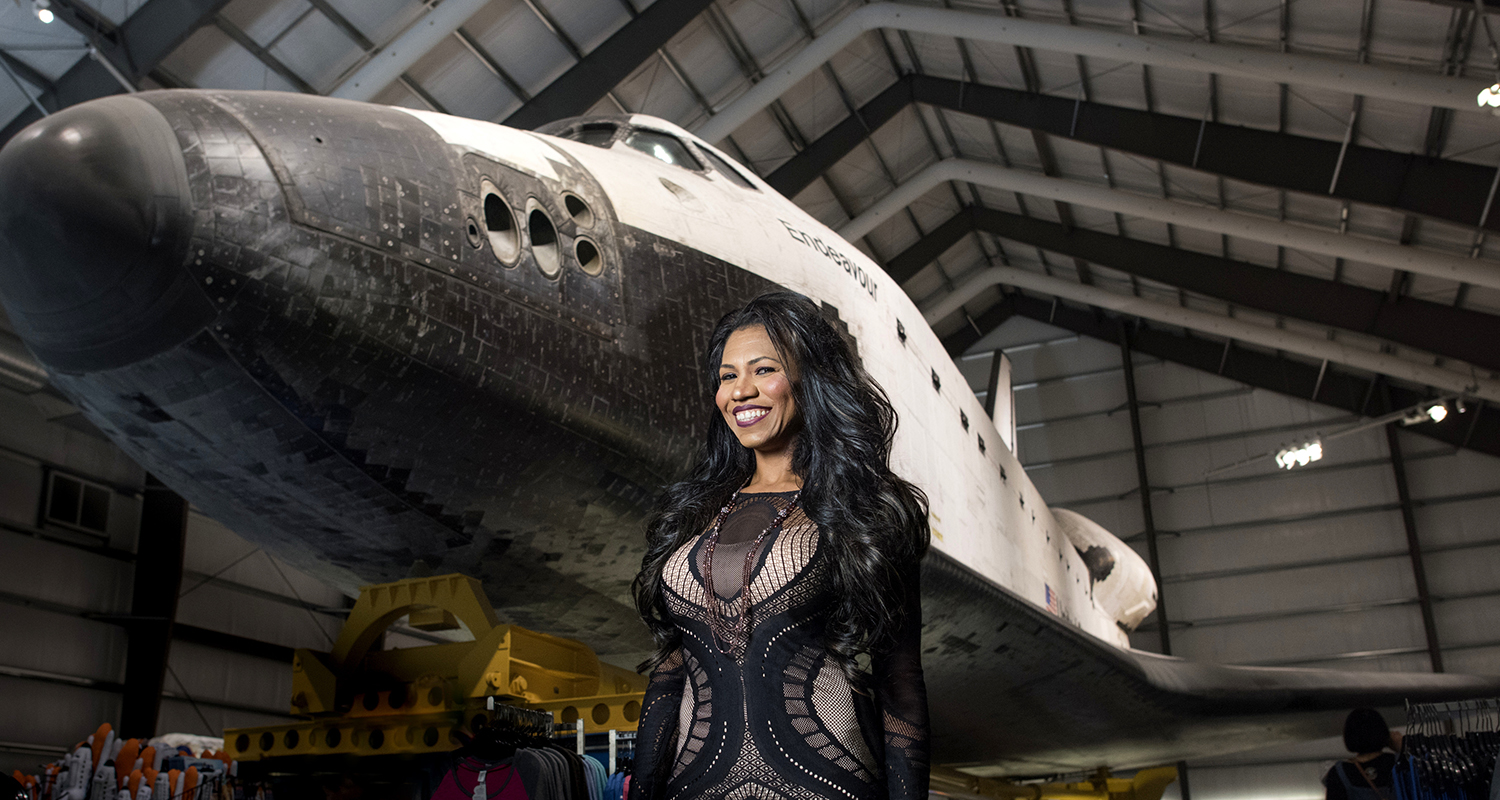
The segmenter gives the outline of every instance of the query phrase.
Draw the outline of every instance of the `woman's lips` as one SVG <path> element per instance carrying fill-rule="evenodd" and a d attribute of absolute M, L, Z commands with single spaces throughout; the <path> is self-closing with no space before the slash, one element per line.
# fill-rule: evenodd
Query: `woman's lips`
<path fill-rule="evenodd" d="M 734 414 L 737 426 L 742 428 L 751 426 L 755 424 L 765 417 L 770 412 L 768 408 L 756 406 L 740 406 L 735 408 Z"/>

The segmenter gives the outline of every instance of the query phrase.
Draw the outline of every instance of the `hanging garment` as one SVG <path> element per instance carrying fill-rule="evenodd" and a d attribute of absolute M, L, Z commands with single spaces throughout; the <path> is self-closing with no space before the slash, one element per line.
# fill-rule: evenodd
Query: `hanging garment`
<path fill-rule="evenodd" d="M 430 800 L 532 800 L 510 762 L 484 762 L 470 758 L 462 758 L 445 774 Z"/>
<path fill-rule="evenodd" d="M 833 606 L 831 557 L 822 531 L 797 507 L 778 525 L 776 519 L 793 504 L 793 492 L 744 494 L 723 522 L 708 564 L 708 533 L 684 544 L 666 561 L 662 577 L 667 615 L 681 631 L 681 646 L 654 670 L 643 704 L 631 790 L 631 800 L 698 800 L 702 798 L 779 798 L 857 800 L 927 797 L 928 749 L 926 696 L 920 662 L 920 595 L 914 568 L 905 576 L 906 622 L 893 649 L 872 658 L 873 674 L 852 683 L 824 646 L 823 633 Z M 706 588 L 705 566 L 713 573 L 713 597 Z M 747 553 L 752 562 L 748 581 L 744 569 Z M 747 598 L 750 610 L 747 621 L 740 618 Z"/>

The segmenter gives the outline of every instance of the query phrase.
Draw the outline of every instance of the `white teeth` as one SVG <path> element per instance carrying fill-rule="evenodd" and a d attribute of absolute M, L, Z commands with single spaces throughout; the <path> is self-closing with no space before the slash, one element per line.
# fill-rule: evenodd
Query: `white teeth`
<path fill-rule="evenodd" d="M 769 412 L 765 409 L 749 409 L 736 414 L 736 419 L 741 422 L 748 422 L 760 418 Z"/>

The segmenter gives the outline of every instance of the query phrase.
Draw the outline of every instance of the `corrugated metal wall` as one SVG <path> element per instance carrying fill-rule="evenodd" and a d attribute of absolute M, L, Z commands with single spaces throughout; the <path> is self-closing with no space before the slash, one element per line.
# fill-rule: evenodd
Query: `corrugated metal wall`
<path fill-rule="evenodd" d="M 129 616 L 144 473 L 55 395 L 0 381 L 0 615 L 0 771 L 30 771 L 93 731 L 103 721 L 118 722 L 129 636 L 119 617 Z M 243 637 L 236 650 L 178 639 L 172 643 L 158 730 L 217 735 L 227 726 L 263 724 L 286 720 L 291 673 L 288 647 L 327 647 L 342 621 L 346 598 L 271 558 L 211 520 L 193 511 L 189 517 L 179 624 Z M 74 479 L 108 492 L 107 528 L 101 533 L 49 520 L 48 487 L 54 476 Z"/>
<path fill-rule="evenodd" d="M 1235 470 L 1206 478 L 1208 470 L 1272 452 L 1289 443 L 1350 427 L 1361 421 L 1348 414 L 1137 354 L 1133 361 L 1173 655 L 1232 664 L 1319 666 L 1339 669 L 1429 671 L 1431 664 L 1386 431 L 1379 426 L 1328 442 L 1321 462 L 1280 471 L 1269 456 Z M 993 349 L 1002 348 L 1013 362 L 1020 459 L 1049 505 L 1078 510 L 1145 553 L 1144 528 L 1120 348 L 1022 318 L 1012 318 L 958 360 L 976 393 L 983 393 Z M 1500 464 L 1492 457 L 1448 447 L 1406 430 L 1398 430 L 1446 671 L 1500 674 Z M 1192 800 L 1322 797 L 1319 777 L 1343 751 L 1338 738 L 1189 764 Z M 1138 649 L 1161 651 L 1156 623 L 1150 619 L 1131 639 Z"/>

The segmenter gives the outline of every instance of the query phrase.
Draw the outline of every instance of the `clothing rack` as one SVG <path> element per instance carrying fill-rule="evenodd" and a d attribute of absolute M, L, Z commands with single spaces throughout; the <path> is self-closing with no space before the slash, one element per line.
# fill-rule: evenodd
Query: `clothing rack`
<path fill-rule="evenodd" d="M 1423 735 L 1451 734 L 1460 736 L 1467 733 L 1494 732 L 1500 729 L 1500 697 L 1464 701 L 1413 705 L 1408 703 L 1406 707 L 1408 733 Z"/>
<path fill-rule="evenodd" d="M 553 729 L 554 717 L 552 712 L 540 710 L 523 708 L 497 702 L 495 696 L 486 697 L 486 708 L 491 714 L 491 725 L 502 725 L 508 728 L 529 732 L 546 733 Z"/>
<path fill-rule="evenodd" d="M 611 728 L 608 732 L 608 771 L 611 775 L 618 771 L 618 754 L 619 744 L 623 742 L 631 742 L 633 751 L 633 744 L 637 736 L 636 732 L 620 731 Z"/>
<path fill-rule="evenodd" d="M 1407 729 L 1392 777 L 1397 796 L 1402 800 L 1487 800 L 1493 786 L 1500 746 L 1500 699 L 1481 699 L 1458 702 L 1407 705 Z"/>
<path fill-rule="evenodd" d="M 576 735 L 576 753 L 580 756 L 585 755 L 585 737 L 584 722 L 581 718 L 572 723 L 558 723 L 552 729 L 554 737 L 572 736 Z"/>

